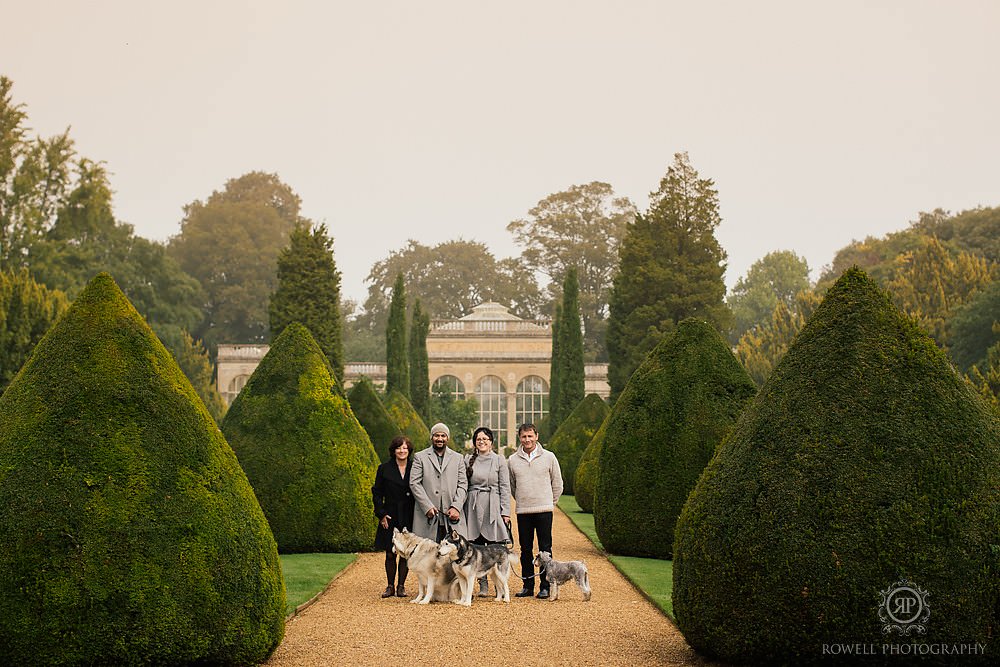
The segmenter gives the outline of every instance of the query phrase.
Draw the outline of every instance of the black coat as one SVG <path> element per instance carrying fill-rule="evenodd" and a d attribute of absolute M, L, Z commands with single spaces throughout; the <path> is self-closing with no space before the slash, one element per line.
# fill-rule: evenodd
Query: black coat
<path fill-rule="evenodd" d="M 395 459 L 390 460 L 378 466 L 372 492 L 375 517 L 380 521 L 386 514 L 391 517 L 388 529 L 383 529 L 380 523 L 377 529 L 374 543 L 375 549 L 386 550 L 391 546 L 393 528 L 413 530 L 412 520 L 415 502 L 409 486 L 412 458 L 407 463 L 405 477 L 401 477 Z"/>

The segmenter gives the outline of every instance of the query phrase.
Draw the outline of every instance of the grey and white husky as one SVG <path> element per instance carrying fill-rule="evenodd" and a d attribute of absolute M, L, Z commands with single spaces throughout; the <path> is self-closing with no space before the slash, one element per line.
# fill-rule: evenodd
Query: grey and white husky
<path fill-rule="evenodd" d="M 410 603 L 427 604 L 432 601 L 453 601 L 458 597 L 460 592 L 454 571 L 451 565 L 452 559 L 438 555 L 439 544 L 432 540 L 421 537 L 405 529 L 401 531 L 394 527 L 392 540 L 394 551 L 406 559 L 410 571 L 416 575 L 418 582 L 418 594 Z"/>
<path fill-rule="evenodd" d="M 463 536 L 453 530 L 440 544 L 438 552 L 441 556 L 449 558 L 460 587 L 460 599 L 453 602 L 466 606 L 471 606 L 474 582 L 479 578 L 488 575 L 493 580 L 497 593 L 495 601 L 511 602 L 508 581 L 512 564 L 518 559 L 503 544 L 481 545 L 471 543 Z"/>
<path fill-rule="evenodd" d="M 559 586 L 573 580 L 582 592 L 584 601 L 589 601 L 591 597 L 591 591 L 587 566 L 581 561 L 571 561 L 563 562 L 553 560 L 550 552 L 542 551 L 534 558 L 534 564 L 545 571 L 546 579 L 550 586 L 550 593 L 549 600 L 553 601 L 558 598 Z"/>

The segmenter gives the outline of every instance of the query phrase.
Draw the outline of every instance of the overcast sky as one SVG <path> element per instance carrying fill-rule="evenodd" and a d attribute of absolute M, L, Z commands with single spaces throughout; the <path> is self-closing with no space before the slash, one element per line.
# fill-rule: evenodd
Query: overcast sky
<path fill-rule="evenodd" d="M 70 126 L 80 155 L 105 162 L 111 174 L 117 216 L 149 239 L 164 240 L 178 232 L 183 206 L 251 170 L 275 172 L 302 197 L 304 214 L 331 227 L 346 297 L 363 300 L 369 267 L 412 237 L 428 245 L 460 237 L 486 242 L 499 258 L 520 254 L 505 226 L 549 194 L 593 180 L 605 181 L 643 208 L 677 151 L 688 151 L 692 165 L 719 188 L 723 222 L 716 234 L 728 254 L 728 286 L 769 250 L 792 249 L 807 259 L 815 277 L 838 249 L 852 240 L 904 228 L 922 211 L 1000 205 L 1000 3 L 995 0 L 787 2 L 569 1 L 442 2 L 432 1 L 217 1 L 35 0 L 3 3 L 0 72 L 14 80 L 14 99 L 26 105 L 32 130 L 47 137 Z"/>

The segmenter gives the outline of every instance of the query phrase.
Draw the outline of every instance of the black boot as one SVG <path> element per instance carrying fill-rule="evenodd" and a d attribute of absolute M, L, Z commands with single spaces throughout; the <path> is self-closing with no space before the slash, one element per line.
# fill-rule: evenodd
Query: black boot
<path fill-rule="evenodd" d="M 520 592 L 516 593 L 515 596 L 519 598 L 526 597 L 532 597 L 534 594 L 534 587 L 532 586 L 525 585 Z"/>

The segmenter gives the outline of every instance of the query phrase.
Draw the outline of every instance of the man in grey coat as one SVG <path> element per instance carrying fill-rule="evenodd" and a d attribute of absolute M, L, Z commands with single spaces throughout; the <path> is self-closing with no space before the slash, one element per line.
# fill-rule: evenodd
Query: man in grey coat
<path fill-rule="evenodd" d="M 440 541 L 444 537 L 446 524 L 464 536 L 468 535 L 461 509 L 466 501 L 468 483 L 463 456 L 447 447 L 450 436 L 449 428 L 441 422 L 431 428 L 431 447 L 414 454 L 410 475 L 410 486 L 415 502 L 413 522 L 413 532 L 422 537 Z"/>

